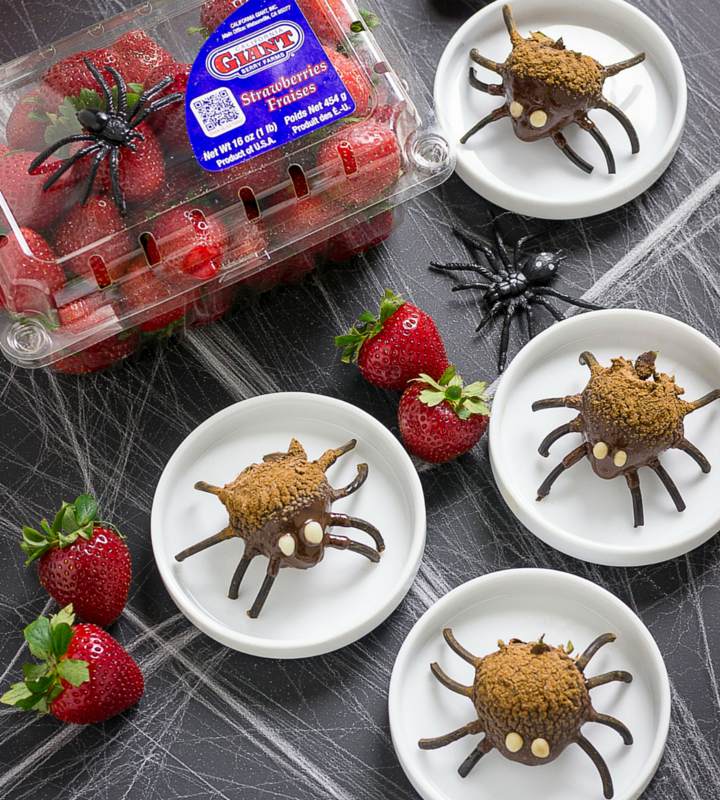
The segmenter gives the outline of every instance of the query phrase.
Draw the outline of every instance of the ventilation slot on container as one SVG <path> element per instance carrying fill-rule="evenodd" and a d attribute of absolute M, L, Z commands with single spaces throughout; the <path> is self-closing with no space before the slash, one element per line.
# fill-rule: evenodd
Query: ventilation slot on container
<path fill-rule="evenodd" d="M 245 212 L 248 222 L 252 223 L 257 221 L 261 218 L 261 213 L 254 193 L 251 188 L 246 186 L 241 188 L 238 193 L 240 201 L 243 203 Z"/>
<path fill-rule="evenodd" d="M 358 172 L 358 168 L 354 152 L 348 141 L 341 141 L 337 147 L 337 151 L 341 159 L 344 171 L 346 176 L 350 176 Z"/>
<path fill-rule="evenodd" d="M 99 289 L 104 289 L 108 287 L 112 284 L 112 280 L 102 257 L 98 255 L 92 255 L 89 260 L 89 266 L 93 273 L 97 282 Z"/>
<path fill-rule="evenodd" d="M 294 164 L 289 167 L 288 172 L 292 181 L 295 194 L 298 199 L 302 199 L 310 194 L 310 190 L 308 182 L 301 165 Z"/>
<path fill-rule="evenodd" d="M 158 247 L 156 241 L 151 233 L 142 233 L 139 238 L 139 242 L 144 252 L 147 263 L 150 266 L 154 266 L 160 263 L 161 259 Z"/>
<path fill-rule="evenodd" d="M 6 234 L 0 234 L 0 248 L 4 247 L 8 244 L 9 240 Z"/>

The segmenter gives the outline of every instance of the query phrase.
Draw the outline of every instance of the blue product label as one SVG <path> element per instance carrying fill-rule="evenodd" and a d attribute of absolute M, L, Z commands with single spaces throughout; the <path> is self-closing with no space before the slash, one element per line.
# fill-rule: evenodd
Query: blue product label
<path fill-rule="evenodd" d="M 193 64 L 186 90 L 186 124 L 194 153 L 201 166 L 208 171 L 221 171 L 285 144 L 349 115 L 355 111 L 355 103 L 295 0 L 275 4 L 268 0 L 248 0 L 235 11 L 210 35 Z"/>

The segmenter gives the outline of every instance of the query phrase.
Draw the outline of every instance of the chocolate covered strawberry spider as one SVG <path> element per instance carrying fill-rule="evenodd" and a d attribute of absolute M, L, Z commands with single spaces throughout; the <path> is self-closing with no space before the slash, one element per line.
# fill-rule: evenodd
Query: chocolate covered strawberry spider
<path fill-rule="evenodd" d="M 510 116 L 515 134 L 522 141 L 533 142 L 548 136 L 577 167 L 590 174 L 594 167 L 580 157 L 569 145 L 561 130 L 573 122 L 590 134 L 602 149 L 610 175 L 616 172 L 614 156 L 606 139 L 586 114 L 593 109 L 602 109 L 614 116 L 627 132 L 633 154 L 639 153 L 639 140 L 634 127 L 624 112 L 603 96 L 603 86 L 606 79 L 645 60 L 645 52 L 613 65 L 604 66 L 589 56 L 565 49 L 562 38 L 555 40 L 539 32 L 531 32 L 527 40 L 518 33 L 510 6 L 503 5 L 503 15 L 513 49 L 504 63 L 499 64 L 483 56 L 473 48 L 469 57 L 476 63 L 502 76 L 502 84 L 486 84 L 478 79 L 472 66 L 469 70 L 469 82 L 472 87 L 492 95 L 505 96 L 505 103 L 482 119 L 461 138 L 462 145 L 489 123 Z"/>
<path fill-rule="evenodd" d="M 355 448 L 356 440 L 351 440 L 338 448 L 328 450 L 316 461 L 309 461 L 301 444 L 293 438 L 287 453 L 274 453 L 264 456 L 263 463 L 250 465 L 232 482 L 222 488 L 200 481 L 194 485 L 196 489 L 217 495 L 229 512 L 229 525 L 223 530 L 176 555 L 176 560 L 181 561 L 211 546 L 235 537 L 245 540 L 245 550 L 232 579 L 228 595 L 230 599 L 237 599 L 241 582 L 252 559 L 260 554 L 269 558 L 266 578 L 247 616 L 257 619 L 281 567 L 310 568 L 322 561 L 326 547 L 356 552 L 377 563 L 385 546 L 382 536 L 375 526 L 359 518 L 331 512 L 332 503 L 357 491 L 368 477 L 368 464 L 358 464 L 356 478 L 344 488 L 332 489 L 325 476 L 326 471 L 340 456 Z M 331 526 L 354 528 L 369 533 L 378 550 L 344 537 L 327 532 Z"/>
<path fill-rule="evenodd" d="M 685 392 L 671 376 L 655 371 L 656 352 L 649 351 L 639 356 L 634 363 L 623 358 L 613 358 L 611 367 L 603 367 L 588 350 L 580 354 L 580 363 L 590 368 L 590 378 L 582 393 L 565 397 L 540 400 L 532 404 L 533 411 L 563 407 L 577 410 L 576 418 L 550 432 L 537 449 L 542 456 L 548 456 L 550 446 L 562 436 L 575 432 L 582 434 L 583 442 L 566 456 L 548 475 L 537 490 L 537 501 L 548 495 L 554 482 L 563 472 L 587 457 L 596 475 L 607 480 L 623 475 L 631 492 L 635 527 L 644 525 L 644 513 L 638 473 L 640 467 L 647 466 L 655 472 L 669 493 L 678 511 L 685 510 L 685 504 L 674 482 L 659 462 L 659 456 L 671 448 L 685 451 L 700 467 L 703 473 L 710 473 L 711 466 L 707 459 L 684 435 L 684 417 L 689 414 L 720 398 L 720 389 L 716 389 L 692 402 L 687 402 L 678 397 Z"/>
<path fill-rule="evenodd" d="M 84 57 L 85 65 L 101 88 L 105 110 L 94 108 L 84 108 L 78 111 L 76 116 L 84 132 L 63 137 L 41 152 L 31 163 L 27 172 L 31 174 L 59 148 L 78 142 L 87 143 L 68 158 L 48 179 L 43 186 L 44 191 L 50 189 L 61 176 L 82 158 L 93 156 L 80 205 L 86 205 L 102 160 L 109 156 L 109 171 L 114 201 L 122 214 L 126 214 L 126 202 L 120 185 L 119 162 L 122 147 L 136 152 L 138 143 L 145 140 L 145 135 L 136 129 L 149 115 L 171 104 L 184 100 L 184 94 L 180 92 L 172 93 L 145 105 L 173 82 L 172 76 L 164 78 L 142 92 L 132 107 L 128 107 L 128 86 L 117 70 L 107 63 L 102 68 L 112 75 L 117 89 L 117 103 L 107 82 L 95 64 Z"/>

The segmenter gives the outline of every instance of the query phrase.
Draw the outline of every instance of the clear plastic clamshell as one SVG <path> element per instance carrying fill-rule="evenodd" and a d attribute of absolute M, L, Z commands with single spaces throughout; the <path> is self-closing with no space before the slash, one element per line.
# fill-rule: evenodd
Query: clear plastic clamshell
<path fill-rule="evenodd" d="M 0 143 L 0 346 L 9 360 L 24 367 L 46 366 L 72 373 L 95 371 L 127 357 L 149 340 L 170 336 L 178 327 L 202 325 L 222 317 L 236 302 L 276 285 L 295 281 L 325 260 L 344 260 L 382 241 L 401 221 L 398 205 L 444 181 L 454 170 L 454 154 L 420 82 L 406 70 L 408 62 L 387 21 L 347 0 L 208 0 L 165 0 L 147 3 L 0 68 L 0 125 L 6 132 Z"/>

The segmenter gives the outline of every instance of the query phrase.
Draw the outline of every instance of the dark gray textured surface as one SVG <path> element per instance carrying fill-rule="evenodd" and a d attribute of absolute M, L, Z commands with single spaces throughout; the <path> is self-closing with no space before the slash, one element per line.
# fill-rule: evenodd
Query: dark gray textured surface
<path fill-rule="evenodd" d="M 387 720 L 387 688 L 394 657 L 411 625 L 433 601 L 467 579 L 502 568 L 533 566 L 561 569 L 592 579 L 617 594 L 641 615 L 659 644 L 671 677 L 673 712 L 668 747 L 656 777 L 643 796 L 647 800 L 707 800 L 720 796 L 720 706 L 715 667 L 720 643 L 718 545 L 715 539 L 683 558 L 648 568 L 620 569 L 590 566 L 555 552 L 521 528 L 499 497 L 490 473 L 486 442 L 453 464 L 421 470 L 428 509 L 428 545 L 418 578 L 400 608 L 372 634 L 335 654 L 300 661 L 270 662 L 229 651 L 198 632 L 179 614 L 160 581 L 150 548 L 149 517 L 154 489 L 164 464 L 184 437 L 204 419 L 233 402 L 270 391 L 302 390 L 335 396 L 360 406 L 396 432 L 397 395 L 367 385 L 355 369 L 341 365 L 331 341 L 389 286 L 404 292 L 437 319 L 451 357 L 467 379 L 494 378 L 498 329 L 478 338 L 472 333 L 480 312 L 468 294 L 450 296 L 450 279 L 427 272 L 428 261 L 462 256 L 450 226 L 484 224 L 486 205 L 456 178 L 409 205 L 406 224 L 372 253 L 265 296 L 232 320 L 197 330 L 167 350 L 151 353 L 116 373 L 77 378 L 19 370 L 1 361 L 0 418 L 3 457 L 0 463 L 0 682 L 3 688 L 16 678 L 27 652 L 20 646 L 23 625 L 53 607 L 18 549 L 20 523 L 38 521 L 62 500 L 90 490 L 105 514 L 128 533 L 134 572 L 128 608 L 111 632 L 131 651 L 145 673 L 148 690 L 137 708 L 93 728 L 68 726 L 2 707 L 0 711 L 0 796 L 11 798 L 143 798 L 194 797 L 371 800 L 416 798 L 394 755 Z M 679 318 L 719 341 L 717 232 L 720 173 L 716 61 L 719 27 L 716 0 L 694 0 L 681 6 L 661 0 L 644 0 L 637 4 L 663 26 L 679 52 L 689 77 L 689 115 L 681 147 L 667 174 L 641 198 L 612 213 L 555 227 L 546 240 L 570 253 L 557 288 L 611 305 L 657 310 Z M 1 0 L 0 61 L 5 61 L 129 7 L 123 2 Z M 438 59 L 452 32 L 482 3 L 429 0 L 378 2 L 413 50 L 411 60 L 430 87 Z M 504 221 L 507 228 L 533 232 L 543 227 L 538 221 Z"/>

